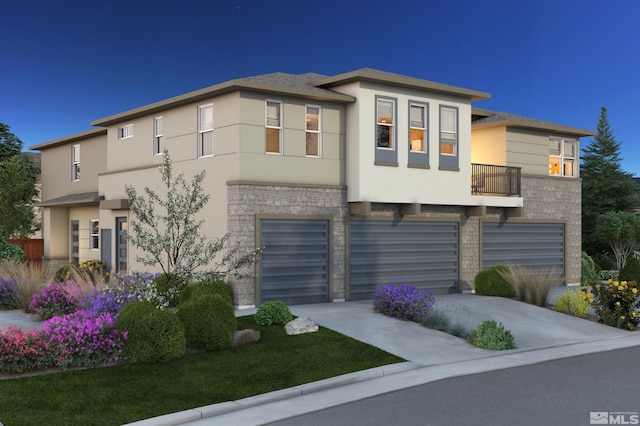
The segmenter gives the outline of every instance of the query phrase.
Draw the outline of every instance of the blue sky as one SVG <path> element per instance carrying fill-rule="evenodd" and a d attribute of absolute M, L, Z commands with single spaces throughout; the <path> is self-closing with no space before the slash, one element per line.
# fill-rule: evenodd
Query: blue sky
<path fill-rule="evenodd" d="M 522 115 L 591 130 L 595 129 L 601 106 L 606 106 L 614 135 L 622 144 L 623 170 L 640 177 L 640 147 L 636 127 L 640 69 L 640 2 L 636 0 L 486 0 L 433 0 L 359 1 L 249 0 L 169 1 L 119 0 L 95 1 L 5 0 L 0 7 L 0 119 L 28 146 L 90 129 L 90 121 L 231 79 L 278 71 L 293 73 L 315 72 L 330 75 L 368 67 L 492 93 L 492 100 L 476 102 L 475 106 Z M 584 147 L 592 138 L 583 138 Z"/>

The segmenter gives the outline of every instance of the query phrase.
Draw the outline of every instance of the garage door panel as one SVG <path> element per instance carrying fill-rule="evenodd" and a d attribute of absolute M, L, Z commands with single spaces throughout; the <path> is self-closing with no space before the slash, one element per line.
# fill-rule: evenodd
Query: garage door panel
<path fill-rule="evenodd" d="M 458 292 L 458 270 L 459 266 L 458 243 L 458 230 L 459 226 L 457 222 L 429 222 L 425 221 L 399 222 L 371 220 L 350 222 L 349 241 L 349 300 L 369 299 L 378 287 L 392 283 L 409 283 L 420 289 L 428 289 L 436 294 Z"/>
<path fill-rule="evenodd" d="M 287 304 L 319 303 L 328 301 L 329 281 L 329 220 L 279 219 L 262 219 L 260 223 L 260 244 L 263 248 L 260 261 L 260 301 L 279 300 Z"/>

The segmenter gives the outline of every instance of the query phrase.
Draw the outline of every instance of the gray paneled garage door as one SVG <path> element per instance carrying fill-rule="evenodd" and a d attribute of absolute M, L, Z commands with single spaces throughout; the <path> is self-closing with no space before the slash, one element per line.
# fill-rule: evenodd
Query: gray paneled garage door
<path fill-rule="evenodd" d="M 484 222 L 482 229 L 482 268 L 487 269 L 498 264 L 506 265 L 511 264 L 517 264 L 531 269 L 540 271 L 554 267 L 562 274 L 564 273 L 564 224 L 558 223 L 504 223 Z"/>
<path fill-rule="evenodd" d="M 260 219 L 260 246 L 264 248 L 261 254 L 260 267 L 260 301 L 279 300 L 287 304 L 299 304 L 327 302 L 329 289 L 329 238 L 330 228 L 328 220 L 270 219 Z"/>
<path fill-rule="evenodd" d="M 349 241 L 349 300 L 363 300 L 371 298 L 377 287 L 393 283 L 409 283 L 421 289 L 427 289 L 436 294 L 458 292 L 459 262 L 459 224 L 454 222 L 398 221 L 365 220 L 354 220 L 350 222 Z"/>

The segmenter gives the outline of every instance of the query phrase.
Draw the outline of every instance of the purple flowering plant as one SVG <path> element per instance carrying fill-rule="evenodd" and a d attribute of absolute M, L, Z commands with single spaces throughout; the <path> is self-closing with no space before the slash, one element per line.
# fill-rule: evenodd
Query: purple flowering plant
<path fill-rule="evenodd" d="M 419 321 L 433 311 L 435 299 L 428 290 L 418 290 L 414 285 L 404 283 L 402 284 L 391 284 L 379 287 L 373 295 L 373 303 L 375 311 L 396 318 L 418 322 Z"/>
<path fill-rule="evenodd" d="M 41 320 L 47 320 L 55 316 L 68 314 L 74 312 L 80 308 L 80 294 L 78 294 L 74 281 L 70 280 L 64 282 L 48 284 L 40 292 L 33 295 L 31 303 L 29 305 L 29 310 L 34 313 Z"/>
<path fill-rule="evenodd" d="M 16 285 L 15 281 L 9 278 L 0 277 L 0 309 L 10 310 L 11 309 L 16 309 L 19 307 L 15 298 L 17 285 Z"/>
<path fill-rule="evenodd" d="M 96 291 L 86 296 L 83 301 L 83 309 L 89 314 L 95 318 L 104 312 L 115 314 L 128 302 L 136 298 L 136 295 L 127 293 L 118 294 L 114 292 L 108 292 L 104 289 L 102 292 Z"/>

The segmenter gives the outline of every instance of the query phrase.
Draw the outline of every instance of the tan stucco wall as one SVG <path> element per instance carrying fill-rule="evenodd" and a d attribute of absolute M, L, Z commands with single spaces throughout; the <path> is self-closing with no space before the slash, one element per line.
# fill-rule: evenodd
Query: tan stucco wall
<path fill-rule="evenodd" d="M 471 162 L 478 164 L 500 165 L 507 166 L 506 150 L 506 127 L 492 127 L 494 128 L 476 129 L 472 129 L 471 136 Z"/>

